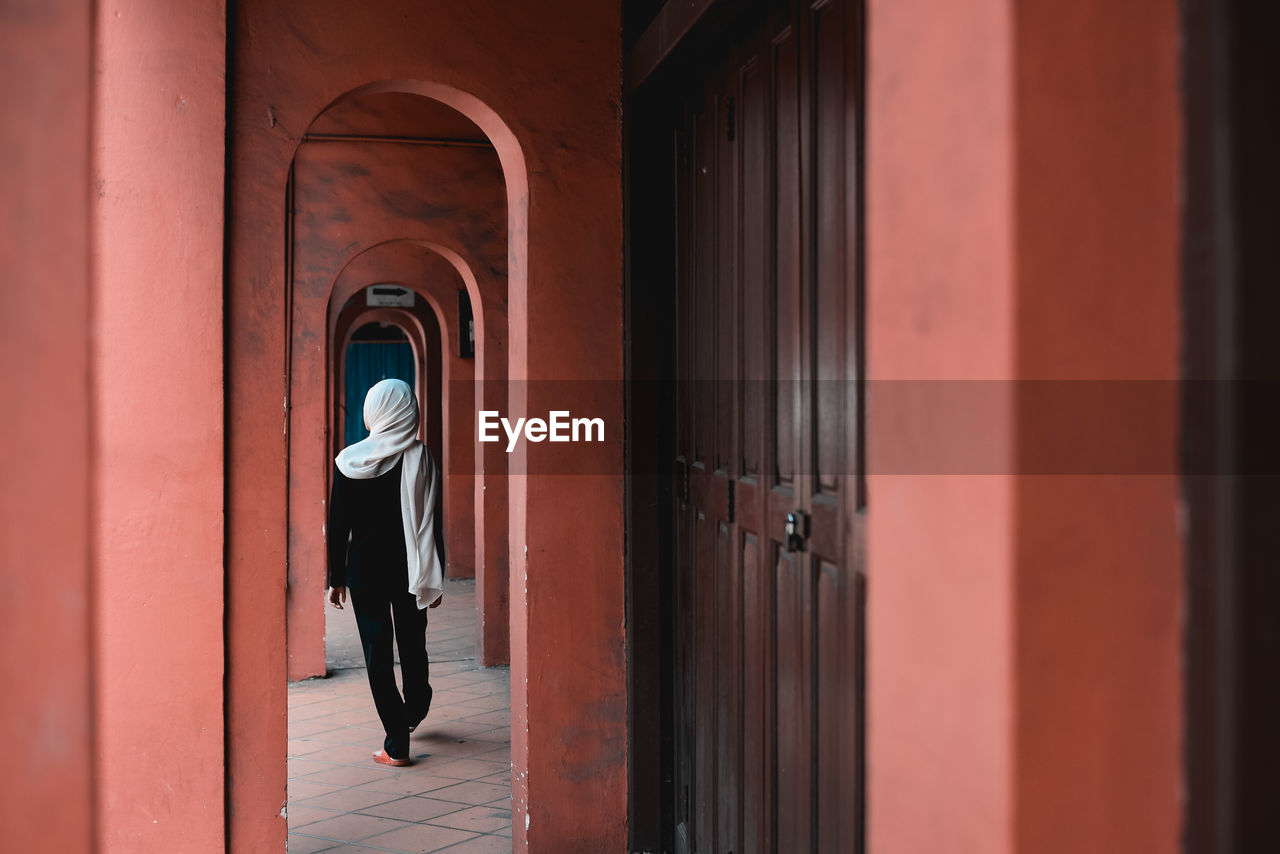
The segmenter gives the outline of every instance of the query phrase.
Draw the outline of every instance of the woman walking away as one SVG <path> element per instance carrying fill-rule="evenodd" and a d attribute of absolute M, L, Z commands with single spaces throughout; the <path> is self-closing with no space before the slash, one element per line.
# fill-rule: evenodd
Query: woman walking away
<path fill-rule="evenodd" d="M 328 599 L 333 606 L 342 610 L 348 588 L 362 644 L 371 692 L 386 735 L 383 748 L 372 755 L 379 764 L 409 765 L 409 734 L 428 714 L 432 696 L 425 640 L 426 609 L 441 602 L 443 559 L 437 543 L 435 513 L 440 479 L 438 469 L 427 448 L 418 440 L 419 410 L 412 389 L 402 380 L 388 379 L 375 384 L 367 393 L 363 413 L 369 437 L 346 448 L 336 457 L 328 513 Z M 393 665 L 392 636 L 399 650 L 404 697 L 397 689 Z"/>

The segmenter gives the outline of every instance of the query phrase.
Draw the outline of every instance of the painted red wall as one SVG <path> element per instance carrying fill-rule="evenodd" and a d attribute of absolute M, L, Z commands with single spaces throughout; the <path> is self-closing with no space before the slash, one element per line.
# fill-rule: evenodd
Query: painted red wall
<path fill-rule="evenodd" d="M 221 850 L 225 839 L 223 676 L 223 237 L 225 9 L 221 2 L 127 0 L 97 7 L 95 51 L 93 246 L 94 491 L 95 765 L 101 851 L 164 852 Z"/>
<path fill-rule="evenodd" d="M 0 734 L 8 748 L 0 769 L 0 819 L 6 851 L 92 851 L 94 816 L 91 782 L 93 748 L 90 609 L 91 455 L 89 216 L 92 3 L 75 0 L 30 0 L 6 4 L 0 35 L 0 152 L 0 263 L 6 280 L 0 290 L 0 353 L 5 365 L 3 443 L 9 451 L 0 487 L 0 577 L 8 604 L 0 628 Z"/>
<path fill-rule="evenodd" d="M 1001 471 L 1012 457 L 1009 389 L 999 385 L 986 401 L 985 416 L 968 424 L 938 414 L 939 400 L 912 396 L 898 381 L 928 379 L 959 381 L 1011 377 L 1014 363 L 1011 107 L 1008 101 L 1007 3 L 992 2 L 943 7 L 933 2 L 869 2 L 866 201 L 869 420 L 867 667 L 867 849 L 882 854 L 946 851 L 955 854 L 1006 854 L 1013 851 L 1014 800 L 1013 563 L 1013 479 L 989 475 L 896 475 L 886 461 L 910 460 L 983 443 Z"/>
<path fill-rule="evenodd" d="M 1179 528 L 1178 409 L 1180 277 L 1179 262 L 1180 155 L 1179 4 L 1170 0 L 1142 0 L 1120 4 L 1090 0 L 1054 10 L 1029 4 L 1015 15 L 1016 214 L 1016 375 L 1037 380 L 1089 380 L 1059 396 L 1075 412 L 1077 433 L 1095 428 L 1107 448 L 1140 452 L 1143 473 L 1021 477 L 1017 483 L 1015 558 L 1018 818 L 1014 835 L 1018 850 L 1050 854 L 1077 852 L 1179 852 L 1182 806 L 1182 624 L 1184 569 Z M 1026 468 L 1061 434 L 1061 426 L 1043 422 L 1041 402 L 1027 399 L 1018 406 L 1019 457 Z"/>
<path fill-rule="evenodd" d="M 1071 385 L 917 383 L 916 395 L 891 382 L 871 387 L 869 457 L 879 471 L 869 485 L 868 849 L 880 852 L 1177 852 L 1180 820 L 1180 622 L 1182 574 L 1173 451 L 1178 412 L 1168 387 L 1138 413 L 1083 389 L 1112 389 L 1102 381 L 1177 377 L 1177 4 L 1163 0 L 1124 5 L 1090 2 L 1041 9 L 1000 3 L 969 4 L 964 10 L 896 0 L 870 3 L 867 166 L 868 369 L 873 380 L 1087 380 Z M 1149 475 L 1100 474 L 1058 453 L 1087 430 L 1107 448 L 1123 447 L 1142 436 Z M 897 463 L 920 459 L 959 461 L 951 475 L 902 475 Z M 1065 408 L 1046 419 L 1044 389 Z M 960 407 L 950 407 L 937 388 L 959 390 Z"/>
<path fill-rule="evenodd" d="M 276 805 L 284 796 L 284 732 L 275 715 L 285 708 L 283 636 L 285 528 L 283 421 L 286 333 L 282 211 L 286 176 L 299 137 L 324 107 L 356 88 L 382 80 L 392 89 L 431 95 L 465 112 L 495 142 L 506 185 L 511 378 L 622 378 L 620 64 L 618 9 L 585 0 L 558 6 L 554 16 L 538 5 L 488 1 L 459 4 L 382 3 L 375 9 L 327 0 L 303 8 L 280 1 L 237 6 L 233 91 L 235 135 L 231 158 L 230 380 L 229 597 L 231 779 L 233 848 L 253 851 L 283 844 L 285 829 Z M 609 447 L 618 475 L 571 478 L 553 475 L 513 476 L 510 483 L 511 622 L 514 850 L 620 850 L 625 846 L 626 788 L 621 429 Z M 621 426 L 621 395 L 601 402 L 594 413 Z M 485 489 L 482 510 L 491 519 L 490 490 Z M 548 408 L 535 394 L 531 406 Z"/>

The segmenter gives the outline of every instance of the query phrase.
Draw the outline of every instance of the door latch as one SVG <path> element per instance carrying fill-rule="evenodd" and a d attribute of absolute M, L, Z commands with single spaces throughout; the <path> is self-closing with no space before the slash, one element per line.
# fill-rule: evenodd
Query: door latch
<path fill-rule="evenodd" d="M 802 510 L 795 510 L 787 515 L 784 533 L 785 548 L 789 552 L 803 551 L 810 534 L 809 525 L 810 516 Z"/>

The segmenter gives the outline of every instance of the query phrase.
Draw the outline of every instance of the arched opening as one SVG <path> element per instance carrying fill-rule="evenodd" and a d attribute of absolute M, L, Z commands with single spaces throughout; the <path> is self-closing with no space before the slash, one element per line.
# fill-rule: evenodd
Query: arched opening
<path fill-rule="evenodd" d="M 476 526 L 486 531 L 476 565 L 491 573 L 496 542 L 511 562 L 510 584 L 485 584 L 484 595 L 510 602 L 512 821 L 516 849 L 522 848 L 529 824 L 549 840 L 568 832 L 557 814 L 564 803 L 582 804 L 581 838 L 618 838 L 625 821 L 615 807 L 625 796 L 625 689 L 621 445 L 622 404 L 615 391 L 621 376 L 621 234 L 616 105 L 601 87 L 555 84 L 534 98 L 528 84 L 487 65 L 472 67 L 452 59 L 457 42 L 439 38 L 434 28 L 406 40 L 395 26 L 353 11 L 343 32 L 326 29 L 292 53 L 243 71 L 244 92 L 234 121 L 234 184 L 231 195 L 230 334 L 238 346 L 229 364 L 228 533 L 229 789 L 237 802 L 259 805 L 284 793 L 287 730 L 283 717 L 262 716 L 259 709 L 284 712 L 289 661 L 282 616 L 296 595 L 293 575 L 307 567 L 296 551 L 300 532 L 313 537 L 321 518 L 298 482 L 327 468 L 323 449 L 308 464 L 293 453 L 303 435 L 326 421 L 323 387 L 325 339 L 309 321 L 334 282 L 332 268 L 303 263 L 294 250 L 317 236 L 286 228 L 285 189 L 302 153 L 345 142 L 303 143 L 302 136 L 325 107 L 356 93 L 401 92 L 434 98 L 464 114 L 483 130 L 498 158 L 505 226 L 500 264 L 509 286 L 500 302 L 479 304 L 476 371 L 485 380 L 474 406 L 502 410 L 512 420 L 563 406 L 542 385 L 532 391 L 527 380 L 606 380 L 579 386 L 581 408 L 608 419 L 611 429 L 592 467 L 602 474 L 567 477 L 536 469 L 544 448 L 515 449 L 508 471 L 505 447 L 489 442 L 476 450 Z M 328 219 L 335 229 L 324 237 L 347 259 L 395 238 L 440 246 L 471 269 L 482 295 L 494 274 L 451 234 L 427 234 L 396 195 L 383 196 L 377 216 L 395 216 L 399 227 L 372 235 L 357 233 L 366 223 Z M 270 812 L 231 817 L 231 837 L 246 845 L 278 831 L 278 800 Z M 368 182 L 367 175 L 334 173 L 325 191 L 340 197 Z M 331 48 L 352 60 L 314 73 Z M 263 37 L 290 37 L 276 21 L 263 21 Z M 573 39 L 556 30 L 546 35 L 568 50 Z M 602 68 L 616 67 L 616 57 L 590 55 Z M 293 213 L 293 226 L 316 226 L 306 215 Z M 282 397 L 287 405 L 287 433 L 279 430 Z M 563 737 L 530 738 L 534 726 Z M 514 382 L 491 382 L 498 367 Z M 274 567 L 289 569 L 288 587 Z M 350 52 L 351 38 L 369 51 Z M 532 816 L 530 792 L 539 792 Z"/>
<path fill-rule="evenodd" d="M 403 329 L 389 321 L 371 321 L 361 316 L 346 337 L 339 364 L 335 366 L 339 373 L 337 384 L 340 390 L 336 398 L 334 431 L 343 447 L 365 439 L 370 434 L 361 413 L 363 397 L 374 384 L 387 379 L 399 379 L 409 384 L 419 398 L 420 410 L 426 414 L 421 434 L 425 438 L 432 432 L 426 426 L 432 419 L 429 413 L 438 408 L 431 406 L 430 397 L 419 381 L 419 364 L 428 362 L 426 352 L 418 352 Z"/>
<path fill-rule="evenodd" d="M 483 540 L 506 532 L 495 530 L 506 514 L 491 518 L 489 531 L 483 525 L 478 500 L 492 492 L 504 494 L 505 482 L 485 488 L 475 466 L 474 412 L 481 381 L 477 365 L 485 349 L 471 341 L 478 331 L 462 326 L 462 305 L 474 316 L 474 327 L 483 327 L 486 313 L 482 304 L 472 308 L 472 294 L 479 293 L 477 279 L 458 253 L 439 244 L 415 240 L 393 240 L 373 246 L 350 259 L 334 281 L 330 295 L 326 332 L 331 354 L 329 398 L 335 408 L 342 397 L 336 382 L 340 378 L 345 337 L 358 317 L 392 316 L 397 312 L 412 317 L 411 330 L 420 326 L 429 336 L 439 335 L 439 350 L 439 387 L 422 381 L 432 400 L 438 402 L 439 419 L 426 425 L 428 443 L 445 473 L 448 576 L 455 578 L 476 578 L 477 589 L 486 581 L 482 571 Z M 495 626 L 506 630 L 506 612 L 478 606 L 474 630 L 475 645 L 485 664 L 506 663 L 504 659 L 485 654 L 484 634 Z M 401 288 L 413 294 L 414 306 L 395 308 L 369 308 L 368 299 L 370 288 Z M 329 428 L 329 452 L 332 457 L 341 447 L 342 432 L 335 421 Z M 499 587 L 505 596 L 505 575 L 486 588 Z M 495 648 L 489 631 L 489 653 Z M 497 576 L 490 565 L 489 579 Z"/>
<path fill-rule="evenodd" d="M 408 288 L 392 287 L 407 294 L 413 301 L 401 307 L 367 307 L 365 293 L 388 286 L 371 286 L 348 299 L 339 314 L 330 349 L 330 398 L 334 418 L 329 427 L 329 457 L 370 434 L 364 424 L 364 399 L 371 386 L 383 379 L 402 379 L 413 388 L 422 416 L 418 434 L 445 472 L 451 464 L 447 432 L 442 426 L 449 423 L 448 367 L 443 364 L 448 347 L 442 347 L 442 330 L 435 311 Z M 469 548 L 476 532 L 467 523 L 471 518 L 465 507 L 472 499 L 467 489 L 447 488 L 440 490 L 439 512 L 440 532 L 449 561 L 445 571 L 450 577 L 472 577 Z M 328 648 L 332 614 L 325 610 L 325 665 L 331 672 L 335 664 Z M 457 520 L 453 520 L 455 506 L 462 506 Z"/>
<path fill-rule="evenodd" d="M 442 347 L 442 328 L 435 310 L 411 289 L 391 286 L 407 294 L 414 302 L 403 307 L 367 306 L 365 299 L 368 291 L 386 285 L 372 285 L 347 299 L 337 313 L 330 340 L 331 422 L 329 426 L 329 456 L 335 456 L 340 449 L 367 436 L 362 417 L 363 398 L 369 388 L 381 379 L 399 378 L 413 386 L 422 416 L 419 434 L 441 466 L 448 466 L 444 426 L 449 420 L 449 401 L 443 390 L 448 381 L 447 342 Z M 451 550 L 461 543 L 448 542 Z"/>
<path fill-rule="evenodd" d="M 337 450 L 333 427 L 326 442 L 318 442 L 312 412 L 323 403 L 314 396 L 315 380 L 331 369 L 315 339 L 331 341 L 340 307 L 359 290 L 377 284 L 403 286 L 420 293 L 433 306 L 441 331 L 451 327 L 450 364 L 457 366 L 460 289 L 474 314 L 474 358 L 469 358 L 470 381 L 457 370 L 448 379 L 448 397 L 466 397 L 459 383 L 475 382 L 471 400 L 506 410 L 509 193 L 500 156 L 478 125 L 440 101 L 412 92 L 367 87 L 335 101 L 314 120 L 295 153 L 288 191 L 290 212 L 288 272 L 292 280 L 291 421 L 304 429 L 290 433 L 290 587 L 288 641 L 290 679 L 323 674 L 322 626 L 323 581 L 317 541 L 326 465 L 306 461 L 322 447 L 330 455 Z M 457 574 L 477 576 L 476 645 L 484 665 L 508 663 L 510 657 L 507 556 L 509 535 L 505 454 L 474 444 L 466 461 L 459 440 L 470 434 L 457 418 L 443 419 L 435 433 L 452 452 L 439 455 L 451 482 L 470 484 L 469 512 L 456 514 L 456 522 L 470 522 L 474 543 L 458 550 Z M 452 280 L 453 285 L 436 287 L 436 280 Z M 298 524 L 308 514 L 314 522 Z"/>
<path fill-rule="evenodd" d="M 496 146 L 476 122 L 429 94 L 378 85 L 342 96 L 316 117 L 295 151 L 288 184 L 287 276 L 290 281 L 289 588 L 286 635 L 291 680 L 325 673 L 324 538 L 320 537 L 332 455 L 351 440 L 346 413 L 363 399 L 365 380 L 355 381 L 351 350 L 391 344 L 375 337 L 363 345 L 360 330 L 372 321 L 397 330 L 416 355 L 414 369 L 427 443 L 444 470 L 445 509 L 442 519 L 451 537 L 447 576 L 474 577 L 474 651 L 482 665 L 507 664 L 511 655 L 507 555 L 515 534 L 509 523 L 507 459 L 502 449 L 474 442 L 475 410 L 482 407 L 507 411 L 509 272 L 524 268 L 514 249 L 524 244 L 524 227 L 515 228 L 512 207 L 524 217 L 525 193 L 514 191 L 506 171 L 514 143 L 508 131 Z M 502 759 L 502 775 L 510 766 L 509 681 L 501 676 L 502 701 L 490 713 L 467 709 L 478 720 L 444 719 L 447 734 L 489 727 L 497 754 L 476 761 Z M 375 306 L 368 300 L 376 288 L 406 290 L 410 306 Z"/>

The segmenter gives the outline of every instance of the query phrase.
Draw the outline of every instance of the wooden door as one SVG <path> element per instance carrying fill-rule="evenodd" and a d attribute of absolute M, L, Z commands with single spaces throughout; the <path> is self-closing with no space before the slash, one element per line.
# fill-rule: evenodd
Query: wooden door
<path fill-rule="evenodd" d="M 840 852 L 861 850 L 862 783 L 863 633 L 866 587 L 862 545 L 864 511 L 861 443 L 862 310 L 859 271 L 859 31 L 855 5 L 833 0 L 778 12 L 730 47 L 688 96 L 677 144 L 677 470 L 681 482 L 676 508 L 676 683 L 675 782 L 676 849 L 691 852 Z"/>

